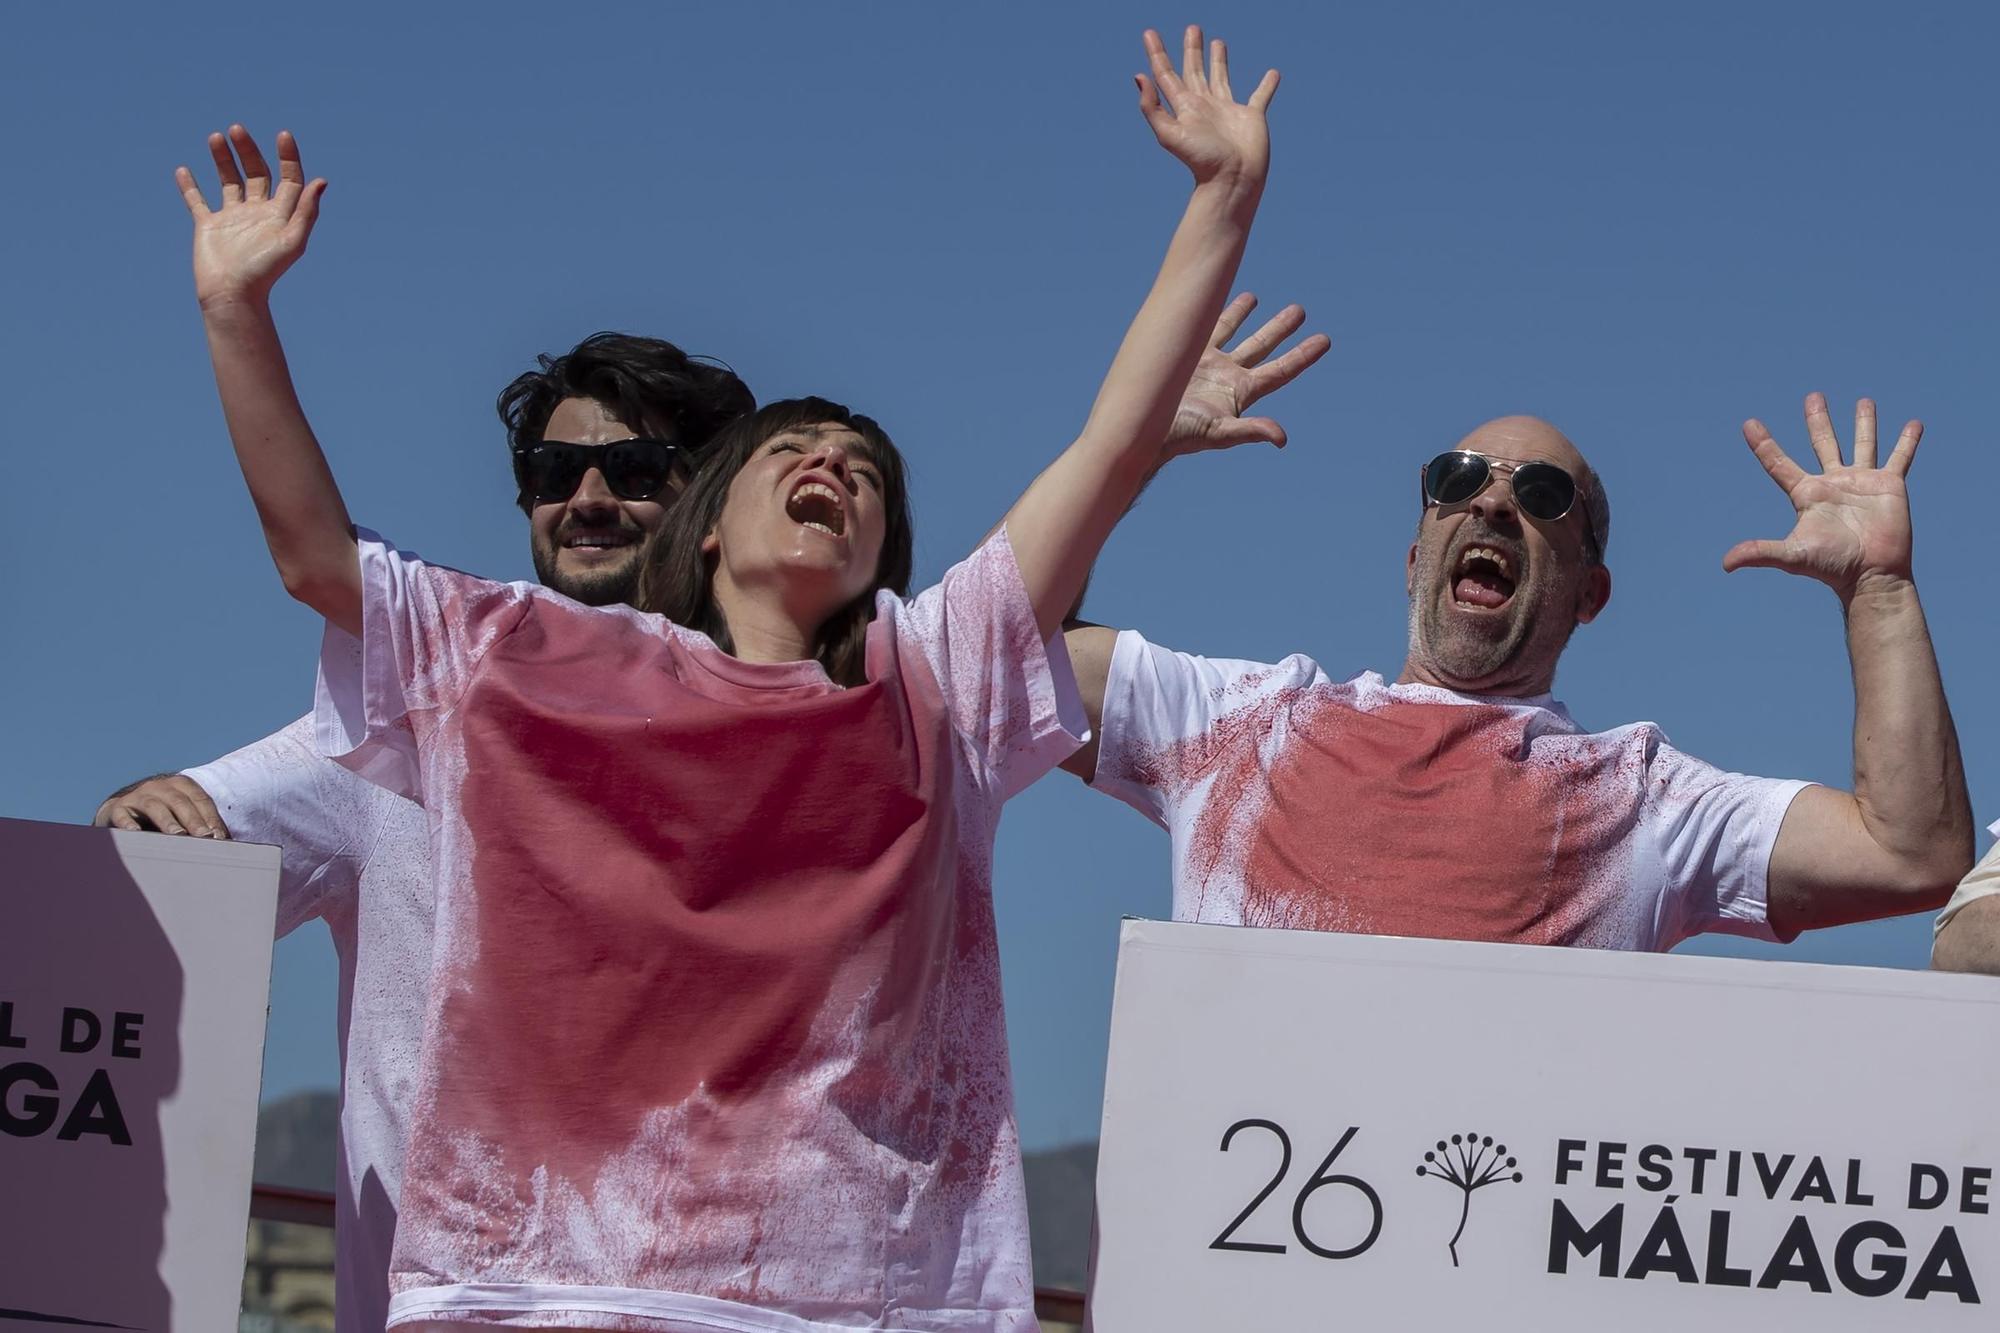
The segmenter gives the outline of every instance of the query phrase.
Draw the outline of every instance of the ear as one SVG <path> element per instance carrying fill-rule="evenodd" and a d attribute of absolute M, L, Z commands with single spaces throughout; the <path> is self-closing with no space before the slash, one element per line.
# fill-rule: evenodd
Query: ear
<path fill-rule="evenodd" d="M 716 528 L 712 528 L 701 538 L 700 549 L 704 556 L 712 556 L 718 554 L 720 547 L 720 540 Z"/>
<path fill-rule="evenodd" d="M 1409 547 L 1406 558 L 1406 595 L 1415 596 L 1414 584 L 1418 553 L 1418 543 L 1414 540 Z"/>
<path fill-rule="evenodd" d="M 1579 624 L 1588 624 L 1600 614 L 1610 599 L 1612 588 L 1612 577 L 1607 567 L 1600 564 L 1588 567 L 1578 599 L 1577 618 Z"/>

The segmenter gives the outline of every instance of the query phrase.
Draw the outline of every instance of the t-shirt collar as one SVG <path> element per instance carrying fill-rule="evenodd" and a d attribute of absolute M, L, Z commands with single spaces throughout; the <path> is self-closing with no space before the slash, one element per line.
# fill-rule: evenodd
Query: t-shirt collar
<path fill-rule="evenodd" d="M 1468 693 L 1421 683 L 1394 683 L 1385 681 L 1377 672 L 1364 672 L 1364 679 L 1374 688 L 1381 689 L 1394 698 L 1405 702 L 1439 704 L 1498 706 L 1548 712 L 1574 725 L 1568 709 L 1550 693 L 1522 696 Z"/>

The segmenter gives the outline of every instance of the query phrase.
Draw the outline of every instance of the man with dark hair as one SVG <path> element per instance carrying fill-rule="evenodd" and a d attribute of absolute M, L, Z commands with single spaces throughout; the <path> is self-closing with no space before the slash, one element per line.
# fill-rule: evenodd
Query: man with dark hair
<path fill-rule="evenodd" d="M 1770 567 L 1826 582 L 1844 609 L 1855 690 L 1853 792 L 1726 773 L 1675 750 L 1650 722 L 1587 733 L 1551 695 L 1558 660 L 1572 633 L 1607 605 L 1610 510 L 1603 486 L 1573 444 L 1546 422 L 1523 416 L 1490 421 L 1423 467 L 1423 515 L 1406 559 L 1410 649 L 1399 679 L 1333 680 L 1302 655 L 1267 664 L 1200 658 L 1154 646 L 1137 634 L 1077 623 L 1067 637 L 1096 740 L 1064 765 L 1172 833 L 1175 918 L 1245 925 L 1664 951 L 1694 933 L 1717 931 L 1787 940 L 1806 929 L 1936 908 L 1971 863 L 1972 821 L 1954 730 L 1910 568 L 1911 526 L 1904 480 L 1922 428 L 1913 421 L 1878 468 L 1874 405 L 1857 408 L 1854 462 L 1845 464 L 1822 396 L 1805 405 L 1818 474 L 1795 465 L 1759 422 L 1745 423 L 1745 440 L 1796 509 L 1796 526 L 1784 541 L 1744 542 L 1725 555 L 1723 568 Z"/>
<path fill-rule="evenodd" d="M 313 917 L 327 922 L 338 958 L 342 1091 L 336 1186 L 336 1322 L 343 1333 L 381 1330 L 387 1318 L 387 1280 L 429 974 L 434 901 L 427 823 L 421 807 L 318 755 L 310 713 L 279 732 L 203 766 L 141 781 L 104 801 L 95 824 L 277 844 L 283 851 L 277 931 L 281 937 Z M 600 332 L 559 358 L 545 357 L 501 392 L 497 407 L 508 431 L 521 507 L 528 518 L 535 569 L 544 585 L 591 606 L 629 602 L 637 588 L 643 539 L 659 526 L 716 429 L 756 405 L 742 381 L 727 368 L 692 358 L 669 342 Z M 351 637 L 329 627 L 328 640 L 343 639 L 358 653 Z"/>
<path fill-rule="evenodd" d="M 634 599 L 640 569 L 639 548 L 665 515 L 665 502 L 690 475 L 687 463 L 723 424 L 754 409 L 752 394 L 733 373 L 657 340 L 607 332 L 590 336 L 561 358 L 539 357 L 539 368 L 519 376 L 500 393 L 496 407 L 509 435 L 519 487 L 517 502 L 529 519 L 532 557 L 539 581 L 588 605 L 609 605 Z M 585 477 L 589 461 L 597 461 L 595 487 Z"/>

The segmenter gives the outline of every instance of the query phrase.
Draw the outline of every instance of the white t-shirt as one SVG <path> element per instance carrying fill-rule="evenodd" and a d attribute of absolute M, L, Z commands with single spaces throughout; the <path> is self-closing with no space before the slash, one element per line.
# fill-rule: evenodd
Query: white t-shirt
<path fill-rule="evenodd" d="M 1650 722 L 1586 734 L 1554 700 L 1467 696 L 1427 686 L 1388 684 L 1372 672 L 1338 683 L 1303 655 L 1268 664 L 1200 658 L 1163 649 L 1128 631 L 1118 636 L 1107 684 L 1095 786 L 1135 807 L 1172 834 L 1175 919 L 1226 924 L 1661 951 L 1703 930 L 1767 937 L 1766 877 L 1772 845 L 1790 802 L 1806 784 L 1728 774 L 1674 750 Z"/>
<path fill-rule="evenodd" d="M 1973 900 L 2000 894 L 2000 844 L 1996 844 L 1960 883 L 1951 899 L 1935 921 L 1934 932 L 1940 930 L 1962 909 Z M 2000 821 L 1996 821 L 1988 827 L 1988 832 L 2000 838 Z"/>
<path fill-rule="evenodd" d="M 235 840 L 278 845 L 283 853 L 276 933 L 281 937 L 314 917 L 326 922 L 339 961 L 338 1036 L 342 1069 L 336 1194 L 335 1317 L 337 1333 L 379 1333 L 387 1320 L 389 1263 L 401 1188 L 406 1115 L 416 1075 L 430 968 L 433 904 L 426 823 L 420 806 L 368 782 L 319 755 L 313 744 L 313 718 L 308 715 L 275 734 L 185 773 L 209 793 Z M 359 652 L 358 640 L 332 630 L 327 650 Z"/>
<path fill-rule="evenodd" d="M 1065 653 L 1042 639 L 1004 532 L 911 602 L 881 594 L 868 635 L 866 683 L 841 690 L 816 663 L 739 662 L 703 636 L 625 608 L 589 609 L 533 585 L 491 583 L 406 556 L 363 534 L 363 661 L 331 656 L 322 674 L 318 748 L 423 804 L 430 822 L 438 928 L 391 1275 L 391 1323 L 461 1322 L 631 1330 L 848 1330 L 862 1325 L 969 1333 L 1022 1333 L 1035 1327 L 1024 1196 L 1005 1039 L 989 872 L 1001 803 L 1080 745 L 1085 726 Z"/>

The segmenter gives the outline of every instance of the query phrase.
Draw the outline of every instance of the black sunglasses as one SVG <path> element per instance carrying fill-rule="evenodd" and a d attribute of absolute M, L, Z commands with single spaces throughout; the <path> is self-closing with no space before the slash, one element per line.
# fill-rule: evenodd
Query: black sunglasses
<path fill-rule="evenodd" d="M 561 503 L 573 496 L 587 471 L 595 466 L 614 495 L 625 501 L 653 500 L 676 473 L 686 469 L 685 451 L 670 442 L 647 438 L 634 438 L 600 445 L 589 445 L 547 440 L 514 450 L 515 473 L 523 496 L 535 503 Z"/>
<path fill-rule="evenodd" d="M 1486 489 L 1500 472 L 1507 472 L 1517 505 L 1527 516 L 1543 522 L 1555 522 L 1566 516 L 1575 505 L 1582 487 L 1572 474 L 1556 464 L 1541 461 L 1513 462 L 1462 449 L 1439 454 L 1423 466 L 1421 476 L 1425 508 L 1435 505 L 1447 507 L 1465 504 Z M 1594 526 L 1586 513 L 1586 531 L 1594 549 L 1597 542 Z"/>

